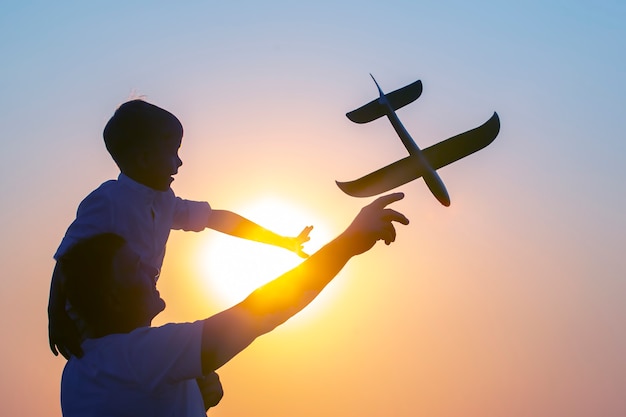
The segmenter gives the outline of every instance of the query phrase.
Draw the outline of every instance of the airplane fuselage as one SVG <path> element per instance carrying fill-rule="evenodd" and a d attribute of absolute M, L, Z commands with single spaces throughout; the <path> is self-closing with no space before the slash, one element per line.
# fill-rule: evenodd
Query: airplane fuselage
<path fill-rule="evenodd" d="M 450 205 L 450 199 L 446 187 L 438 174 L 430 165 L 420 149 L 410 135 L 399 119 L 395 111 L 380 88 L 375 79 L 374 79 L 380 95 L 379 99 L 379 103 L 386 108 L 386 115 L 408 152 L 419 160 L 421 165 L 424 169 L 423 178 L 428 188 L 441 204 L 447 207 Z"/>

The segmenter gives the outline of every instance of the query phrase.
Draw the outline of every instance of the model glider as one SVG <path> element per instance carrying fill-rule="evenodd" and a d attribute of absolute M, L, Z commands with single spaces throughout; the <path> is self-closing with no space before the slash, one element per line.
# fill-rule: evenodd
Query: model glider
<path fill-rule="evenodd" d="M 385 192 L 421 177 L 437 200 L 445 206 L 450 206 L 450 199 L 444 184 L 436 170 L 467 156 L 489 145 L 496 137 L 499 132 L 500 124 L 498 115 L 494 112 L 493 116 L 481 126 L 455 136 L 422 150 L 418 147 L 397 116 L 395 111 L 400 108 L 414 101 L 422 94 L 422 84 L 419 80 L 409 85 L 385 95 L 372 75 L 379 92 L 379 98 L 345 115 L 354 123 L 366 123 L 386 115 L 409 153 L 409 156 L 354 181 L 342 182 L 336 181 L 339 188 L 347 194 L 356 197 L 369 197 Z"/>

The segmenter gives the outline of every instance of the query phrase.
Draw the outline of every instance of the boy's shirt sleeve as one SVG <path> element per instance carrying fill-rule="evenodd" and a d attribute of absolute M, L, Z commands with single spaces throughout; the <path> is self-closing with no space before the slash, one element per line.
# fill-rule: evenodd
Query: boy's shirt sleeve
<path fill-rule="evenodd" d="M 101 233 L 110 232 L 115 221 L 110 196 L 106 193 L 99 192 L 96 190 L 86 197 L 80 204 L 77 210 L 76 218 L 68 228 L 54 256 L 55 260 L 61 256 L 73 245 L 79 241 L 88 237 Z"/>
<path fill-rule="evenodd" d="M 175 211 L 171 228 L 175 230 L 194 231 L 198 232 L 203 230 L 206 228 L 210 214 L 212 210 L 208 202 L 202 202 L 187 200 L 177 197 L 176 198 Z"/>

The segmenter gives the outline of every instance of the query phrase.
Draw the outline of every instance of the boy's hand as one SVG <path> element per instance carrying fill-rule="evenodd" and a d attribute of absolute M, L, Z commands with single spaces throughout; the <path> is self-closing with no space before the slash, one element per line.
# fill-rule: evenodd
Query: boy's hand
<path fill-rule="evenodd" d="M 56 264 L 52 275 L 50 292 L 48 306 L 48 320 L 49 346 L 54 355 L 58 357 L 59 351 L 68 361 L 71 356 L 82 357 L 83 353 L 81 346 L 81 337 L 75 322 L 71 319 L 66 310 L 66 305 L 67 301 L 63 284 L 63 277 L 58 264 Z"/>
<path fill-rule="evenodd" d="M 69 361 L 70 356 L 83 357 L 83 352 L 81 346 L 81 338 L 75 323 L 69 316 L 65 310 L 56 308 L 58 309 L 50 309 L 48 313 L 49 323 L 49 342 L 52 352 L 57 357 L 59 352 Z"/>
<path fill-rule="evenodd" d="M 309 234 L 313 227 L 314 226 L 306 226 L 297 237 L 285 237 L 285 248 L 294 252 L 299 256 L 303 258 L 307 258 L 310 256 L 303 251 L 303 244 L 310 240 Z"/>

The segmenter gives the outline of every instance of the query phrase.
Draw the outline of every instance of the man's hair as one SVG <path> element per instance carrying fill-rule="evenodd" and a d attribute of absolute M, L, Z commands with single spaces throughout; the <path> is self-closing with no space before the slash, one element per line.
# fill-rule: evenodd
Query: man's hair
<path fill-rule="evenodd" d="M 118 166 L 122 169 L 129 160 L 129 157 L 138 151 L 149 149 L 156 141 L 162 139 L 165 133 L 174 133 L 182 137 L 183 129 L 181 122 L 170 112 L 140 99 L 134 99 L 123 104 L 118 108 L 106 125 L 103 132 L 104 141 L 107 149 Z"/>
<path fill-rule="evenodd" d="M 113 267 L 113 260 L 116 253 L 126 242 L 124 238 L 112 233 L 104 233 L 87 238 L 76 243 L 64 254 L 59 258 L 58 263 L 64 278 L 64 285 L 68 301 L 80 318 L 86 322 L 88 328 L 97 332 L 107 328 L 109 317 L 105 297 L 112 283 Z"/>

